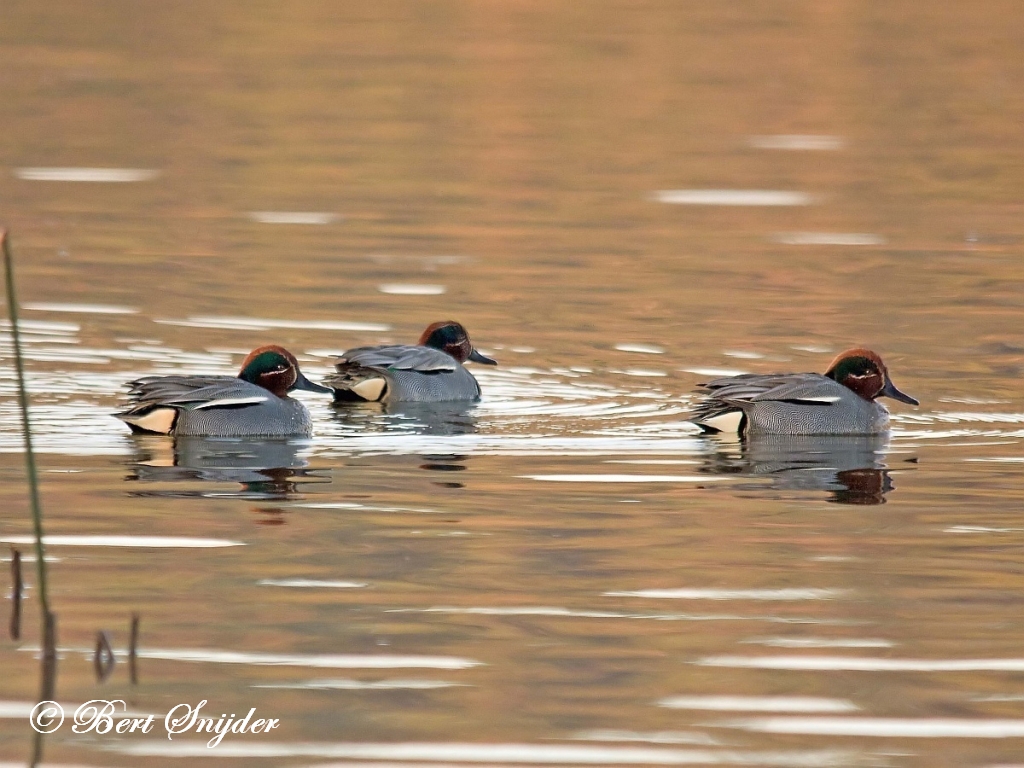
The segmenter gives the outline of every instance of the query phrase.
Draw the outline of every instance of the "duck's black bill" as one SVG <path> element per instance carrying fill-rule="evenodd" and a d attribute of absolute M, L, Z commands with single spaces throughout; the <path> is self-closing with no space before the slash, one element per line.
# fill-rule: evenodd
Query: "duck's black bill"
<path fill-rule="evenodd" d="M 299 371 L 296 381 L 290 389 L 299 389 L 314 392 L 328 394 L 333 394 L 334 390 L 328 387 L 313 382 L 307 378 Z"/>
<path fill-rule="evenodd" d="M 920 404 L 918 400 L 898 390 L 892 382 L 887 378 L 885 385 L 879 394 L 899 401 L 908 404 L 916 406 Z"/>
<path fill-rule="evenodd" d="M 467 359 L 470 361 L 487 365 L 498 365 L 497 361 L 482 354 L 474 348 Z"/>

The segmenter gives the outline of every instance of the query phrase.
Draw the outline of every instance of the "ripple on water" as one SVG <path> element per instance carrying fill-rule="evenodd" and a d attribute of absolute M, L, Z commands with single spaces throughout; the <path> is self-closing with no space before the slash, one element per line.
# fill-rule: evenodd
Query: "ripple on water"
<path fill-rule="evenodd" d="M 631 368 L 622 370 L 610 369 L 610 373 L 643 378 L 651 378 L 666 377 L 668 374 L 664 371 L 656 369 L 649 369 Z"/>
<path fill-rule="evenodd" d="M 665 351 L 663 347 L 654 344 L 634 343 L 621 343 L 615 345 L 615 349 L 619 351 L 647 354 L 664 354 Z"/>
<path fill-rule="evenodd" d="M 1024 720 L 995 719 L 916 718 L 820 717 L 769 717 L 721 722 L 719 726 L 773 734 L 787 734 L 891 738 L 895 737 L 914 738 L 1024 738 Z"/>
<path fill-rule="evenodd" d="M 15 176 L 21 180 L 40 181 L 87 182 L 98 183 L 126 183 L 146 181 L 153 179 L 160 175 L 160 171 L 151 169 L 119 168 L 61 167 L 26 167 L 15 169 Z"/>
<path fill-rule="evenodd" d="M 720 746 L 721 742 L 708 734 L 688 731 L 669 731 L 641 732 L 625 730 L 605 729 L 595 729 L 576 732 L 569 737 L 571 740 L 586 741 L 637 742 L 659 744 L 685 744 L 705 746 Z"/>
<path fill-rule="evenodd" d="M 764 359 L 765 355 L 753 351 L 735 350 L 725 350 L 722 355 L 739 359 Z"/>
<path fill-rule="evenodd" d="M 726 377 L 740 375 L 746 373 L 746 371 L 738 369 L 710 367 L 692 367 L 690 368 L 679 369 L 683 372 L 704 376 L 713 377 Z"/>
<path fill-rule="evenodd" d="M 300 578 L 294 578 L 290 579 L 262 579 L 256 582 L 261 586 L 270 586 L 294 588 L 314 588 L 337 589 L 355 589 L 367 587 L 368 583 L 362 582 L 306 579 Z"/>
<path fill-rule="evenodd" d="M 89 314 L 137 314 L 139 310 L 135 308 L 115 305 L 72 303 L 59 303 L 31 302 L 21 304 L 22 309 L 35 311 L 58 312 Z"/>
<path fill-rule="evenodd" d="M 455 615 L 518 616 L 532 616 L 562 618 L 607 619 L 710 622 L 727 621 L 756 621 L 769 623 L 829 625 L 845 626 L 860 623 L 852 620 L 803 617 L 785 617 L 764 615 L 669 613 L 631 613 L 601 610 L 585 610 L 543 606 L 489 607 L 483 606 L 467 607 L 436 606 L 427 608 L 395 608 L 383 609 L 387 613 L 435 613 Z"/>
<path fill-rule="evenodd" d="M 6 701 L 0 700 L 0 719 L 28 719 L 38 702 Z M 159 718 L 155 713 L 141 712 L 136 710 L 129 709 L 112 713 L 112 719 L 139 717 L 147 717 L 150 713 Z M 75 712 L 84 702 L 66 702 L 59 704 L 65 712 Z M 0 762 L 0 768 L 7 768 L 14 765 L 18 768 L 23 768 L 25 762 L 13 763 Z M 85 768 L 61 764 L 45 763 L 48 768 Z"/>
<path fill-rule="evenodd" d="M 599 746 L 548 744 L 421 742 L 362 743 L 346 742 L 245 743 L 225 741 L 216 748 L 216 756 L 237 758 L 314 757 L 351 760 L 400 761 L 497 766 L 504 764 L 664 765 L 728 765 L 797 768 L 824 768 L 877 764 L 875 756 L 856 750 L 789 750 L 771 751 L 659 748 L 655 747 Z M 211 753 L 205 741 L 178 741 L 171 743 L 157 740 L 107 745 L 110 751 L 137 756 L 204 757 Z M 341 763 L 329 768 L 341 768 Z"/>
<path fill-rule="evenodd" d="M 108 365 L 111 361 L 109 357 L 98 355 L 84 349 L 64 348 L 48 348 L 25 346 L 22 352 L 22 356 L 25 361 L 38 362 L 61 362 L 79 364 Z"/>
<path fill-rule="evenodd" d="M 951 672 L 1024 672 L 1024 658 L 956 659 L 914 659 L 826 656 L 711 656 L 696 660 L 695 665 L 738 668 L 817 671 L 828 670 L 832 671 Z"/>
<path fill-rule="evenodd" d="M 456 687 L 466 687 L 466 684 L 447 681 L 411 679 L 399 679 L 368 681 L 349 679 L 321 679 L 308 681 L 291 683 L 254 684 L 251 688 L 297 690 L 339 690 L 362 691 L 412 690 L 432 690 Z"/>
<path fill-rule="evenodd" d="M 700 445 L 694 438 L 699 430 L 692 425 L 664 427 L 664 417 L 683 414 L 686 407 L 651 387 L 637 389 L 589 381 L 578 372 L 517 368 L 476 372 L 485 392 L 484 400 L 476 404 L 428 409 L 394 405 L 371 411 L 363 408 L 333 410 L 319 401 L 309 401 L 317 425 L 317 448 L 330 453 L 359 454 L 471 453 L 478 455 L 594 455 L 624 453 L 663 454 L 694 454 Z"/>
<path fill-rule="evenodd" d="M 244 542 L 207 538 L 121 535 L 48 535 L 42 539 L 45 546 L 129 547 L 150 548 L 216 548 L 244 546 Z M 0 537 L 0 543 L 30 545 L 36 543 L 33 536 L 22 535 Z"/>
<path fill-rule="evenodd" d="M 818 196 L 803 192 L 779 190 L 733 189 L 678 189 L 676 190 L 662 190 L 654 193 L 654 199 L 658 202 L 681 205 L 724 206 L 763 206 L 767 207 L 786 206 L 801 206 L 810 205 L 819 201 Z"/>
<path fill-rule="evenodd" d="M 778 234 L 772 239 L 776 242 L 787 245 L 840 246 L 874 246 L 886 244 L 886 239 L 878 235 L 863 233 L 796 232 Z"/>
<path fill-rule="evenodd" d="M 809 151 L 825 151 L 842 149 L 846 144 L 845 138 L 839 136 L 827 135 L 781 134 L 779 135 L 762 135 L 749 137 L 748 144 L 754 148 L 772 150 Z"/>
<path fill-rule="evenodd" d="M 701 461 L 686 459 L 613 459 L 602 462 L 609 464 L 657 465 L 699 465 Z"/>
<path fill-rule="evenodd" d="M 346 321 L 327 321 L 250 318 L 234 316 L 193 316 L 186 319 L 155 319 L 154 322 L 165 325 L 230 330 L 263 331 L 281 328 L 288 329 L 304 329 L 367 332 L 384 332 L 390 330 L 390 326 L 386 324 Z"/>
<path fill-rule="evenodd" d="M 787 648 L 885 648 L 894 647 L 895 643 L 891 641 L 877 638 L 841 638 L 780 636 L 776 637 L 751 638 L 740 641 L 745 644 L 762 645 L 770 647 Z"/>
<path fill-rule="evenodd" d="M 262 666 L 291 666 L 315 668 L 352 669 L 386 669 L 421 668 L 459 670 L 481 666 L 483 662 L 464 658 L 444 656 L 367 654 L 311 654 L 232 651 L 216 649 L 175 649 L 143 648 L 136 651 L 139 658 L 198 663 L 231 664 Z M 60 653 L 79 654 L 92 658 L 95 649 L 82 647 L 59 648 Z M 115 649 L 114 654 L 119 658 L 127 658 L 127 651 Z M 39 651 L 35 649 L 23 648 L 27 650 Z"/>
<path fill-rule="evenodd" d="M 593 483 L 694 483 L 713 482 L 726 479 L 719 477 L 672 475 L 589 474 L 551 474 L 549 475 L 520 475 L 519 478 L 550 482 Z"/>
<path fill-rule="evenodd" d="M 18 326 L 24 344 L 27 335 L 30 341 L 32 335 L 49 335 L 64 336 L 76 334 L 80 331 L 81 326 L 77 323 L 67 322 L 19 319 Z M 10 343 L 9 335 L 11 330 L 10 320 L 0 320 L 0 329 L 5 335 L 2 340 L 6 343 Z"/>
<path fill-rule="evenodd" d="M 615 591 L 602 593 L 607 596 L 636 597 L 658 599 L 728 600 L 749 600 L 788 601 L 811 600 L 828 600 L 846 597 L 852 595 L 852 590 L 844 589 L 818 588 L 747 589 L 685 588 L 677 589 L 650 589 L 631 591 Z"/>
<path fill-rule="evenodd" d="M 1024 413 L 1002 412 L 968 412 L 940 412 L 929 415 L 932 420 L 943 423 L 950 423 L 971 422 L 991 424 L 996 423 L 1024 424 Z"/>
<path fill-rule="evenodd" d="M 672 709 L 723 711 L 743 711 L 766 712 L 835 713 L 860 711 L 859 707 L 847 700 L 800 696 L 745 696 L 723 695 L 684 695 L 663 698 L 657 702 L 659 706 Z"/>
<path fill-rule="evenodd" d="M 698 448 L 695 438 L 679 439 L 640 437 L 635 438 L 623 437 L 596 438 L 551 435 L 465 435 L 447 436 L 392 432 L 392 433 L 334 437 L 317 435 L 318 455 L 322 457 L 349 456 L 448 454 L 468 454 L 482 456 L 544 456 L 553 457 L 621 455 L 692 453 Z M 702 477 L 700 481 L 715 482 L 714 477 Z"/>
<path fill-rule="evenodd" d="M 441 295 L 446 292 L 445 286 L 436 284 L 406 284 L 390 283 L 377 286 L 380 293 L 392 295 L 422 295 L 426 296 Z"/>
<path fill-rule="evenodd" d="M 256 222 L 266 224 L 318 225 L 326 225 L 340 220 L 341 216 L 335 213 L 323 212 L 298 212 L 276 211 L 257 211 L 248 213 L 249 218 Z"/>

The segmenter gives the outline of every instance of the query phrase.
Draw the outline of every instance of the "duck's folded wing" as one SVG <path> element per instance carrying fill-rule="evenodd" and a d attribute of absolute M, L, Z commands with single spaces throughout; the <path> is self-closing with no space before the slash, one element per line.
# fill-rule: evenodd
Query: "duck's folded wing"
<path fill-rule="evenodd" d="M 827 405 L 839 401 L 844 391 L 842 386 L 832 380 L 818 374 L 788 374 L 775 376 L 752 374 L 714 380 L 702 385 L 709 400 L 740 405 L 753 402 L 776 401 L 812 405 L 816 404 Z"/>
<path fill-rule="evenodd" d="M 414 345 L 397 345 L 391 346 L 358 348 L 347 351 L 335 366 L 340 371 L 357 367 L 369 368 L 381 371 L 392 370 L 414 371 L 421 373 L 442 373 L 455 371 L 458 365 L 457 361 L 445 352 L 430 347 Z"/>
<path fill-rule="evenodd" d="M 130 426 L 134 433 L 171 434 L 181 411 L 190 410 L 245 407 L 267 401 L 273 395 L 257 385 L 236 378 L 225 376 L 149 376 L 129 383 L 129 400 L 127 409 L 115 415 Z"/>
<path fill-rule="evenodd" d="M 388 396 L 388 376 L 402 372 L 409 374 L 434 375 L 455 372 L 459 364 L 455 359 L 446 353 L 430 347 L 407 345 L 365 347 L 349 350 L 335 363 L 335 373 L 325 378 L 322 383 L 335 390 L 335 402 L 358 401 L 382 401 Z"/>
<path fill-rule="evenodd" d="M 772 401 L 804 406 L 829 406 L 839 401 L 845 389 L 837 383 L 819 374 L 803 374 L 767 375 L 749 374 L 713 380 L 702 385 L 704 397 L 695 407 L 692 421 L 703 427 L 718 431 L 731 431 L 742 429 L 741 418 L 743 411 L 760 402 Z"/>
<path fill-rule="evenodd" d="M 265 402 L 272 396 L 260 387 L 244 380 L 225 376 L 154 376 L 136 380 L 129 384 L 129 412 L 156 406 L 192 409 L 207 409 L 221 407 L 234 407 Z"/>

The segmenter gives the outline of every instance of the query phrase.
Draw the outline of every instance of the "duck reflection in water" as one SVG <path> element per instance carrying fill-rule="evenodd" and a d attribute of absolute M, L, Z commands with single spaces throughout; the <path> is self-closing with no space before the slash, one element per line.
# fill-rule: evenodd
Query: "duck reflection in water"
<path fill-rule="evenodd" d="M 886 494 L 894 488 L 885 460 L 888 443 L 888 436 L 765 436 L 746 438 L 739 442 L 708 435 L 706 442 L 708 451 L 702 471 L 707 473 L 770 479 L 769 489 L 776 491 L 828 491 L 828 500 L 834 503 L 871 505 L 884 503 Z"/>
<path fill-rule="evenodd" d="M 400 402 L 394 403 L 355 405 L 347 404 L 335 408 L 334 417 L 346 434 L 384 438 L 394 437 L 404 441 L 410 436 L 437 437 L 453 437 L 477 433 L 476 404 L 469 402 L 452 402 L 430 403 Z M 435 472 L 456 473 L 466 469 L 464 462 L 468 457 L 463 455 L 430 451 L 423 454 L 423 463 L 419 465 L 420 469 Z M 454 479 L 434 480 L 433 485 L 445 488 L 464 488 L 464 484 Z"/>
<path fill-rule="evenodd" d="M 298 498 L 301 484 L 312 482 L 331 482 L 309 468 L 309 463 L 303 454 L 310 447 L 307 440 L 209 437 L 178 437 L 172 440 L 161 437 L 133 437 L 134 453 L 129 462 L 131 471 L 126 480 L 146 482 L 231 482 L 240 484 L 241 488 L 235 493 L 218 490 L 158 490 L 133 492 L 137 496 L 189 497 L 228 496 L 257 500 L 285 500 Z"/>
<path fill-rule="evenodd" d="M 430 403 L 400 402 L 398 403 L 346 405 L 334 408 L 334 419 L 347 433 L 356 435 L 375 434 L 442 436 L 452 436 L 473 434 L 477 432 L 476 405 L 471 402 L 452 402 Z"/>

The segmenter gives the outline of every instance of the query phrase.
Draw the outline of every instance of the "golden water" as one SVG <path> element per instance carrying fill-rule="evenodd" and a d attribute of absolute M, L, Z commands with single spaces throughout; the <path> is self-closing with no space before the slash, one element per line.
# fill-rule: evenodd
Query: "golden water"
<path fill-rule="evenodd" d="M 124 698 L 133 711 L 158 714 L 206 699 L 208 714 L 257 712 L 282 722 L 272 734 L 230 735 L 214 750 L 192 734 L 77 735 L 66 725 L 43 741 L 45 761 L 59 765 L 584 764 L 996 766 L 1023 760 L 1024 329 L 1024 14 L 1015 2 L 895 3 L 460 2 L 312 3 L 8 3 L 0 30 L 0 219 L 11 231 L 17 266 L 48 535 L 176 538 L 178 547 L 149 539 L 60 540 L 50 547 L 50 598 L 59 618 L 58 702 Z M 315 380 L 329 371 L 331 355 L 356 345 L 414 340 L 431 320 L 458 318 L 501 367 L 478 372 L 485 398 L 470 412 L 335 410 L 309 396 L 317 431 L 309 442 L 256 444 L 131 438 L 113 417 L 127 380 L 149 372 L 235 372 L 244 352 L 266 341 L 288 346 Z M 858 343 L 876 348 L 920 409 L 896 404 L 890 441 L 815 441 L 756 449 L 699 437 L 684 421 L 694 386 L 715 371 L 823 370 L 834 353 Z M 28 562 L 23 640 L 0 643 L 0 760 L 25 763 L 33 747 L 26 716 L 40 685 L 34 572 Z M 30 534 L 9 342 L 0 347 L 0 540 Z M 131 612 L 142 615 L 138 686 L 130 686 L 123 658 L 105 684 L 95 682 L 91 649 L 101 628 L 123 650 Z M 44 180 L 39 167 L 155 170 L 121 183 Z M 680 190 L 774 192 L 765 205 L 679 204 Z"/>

